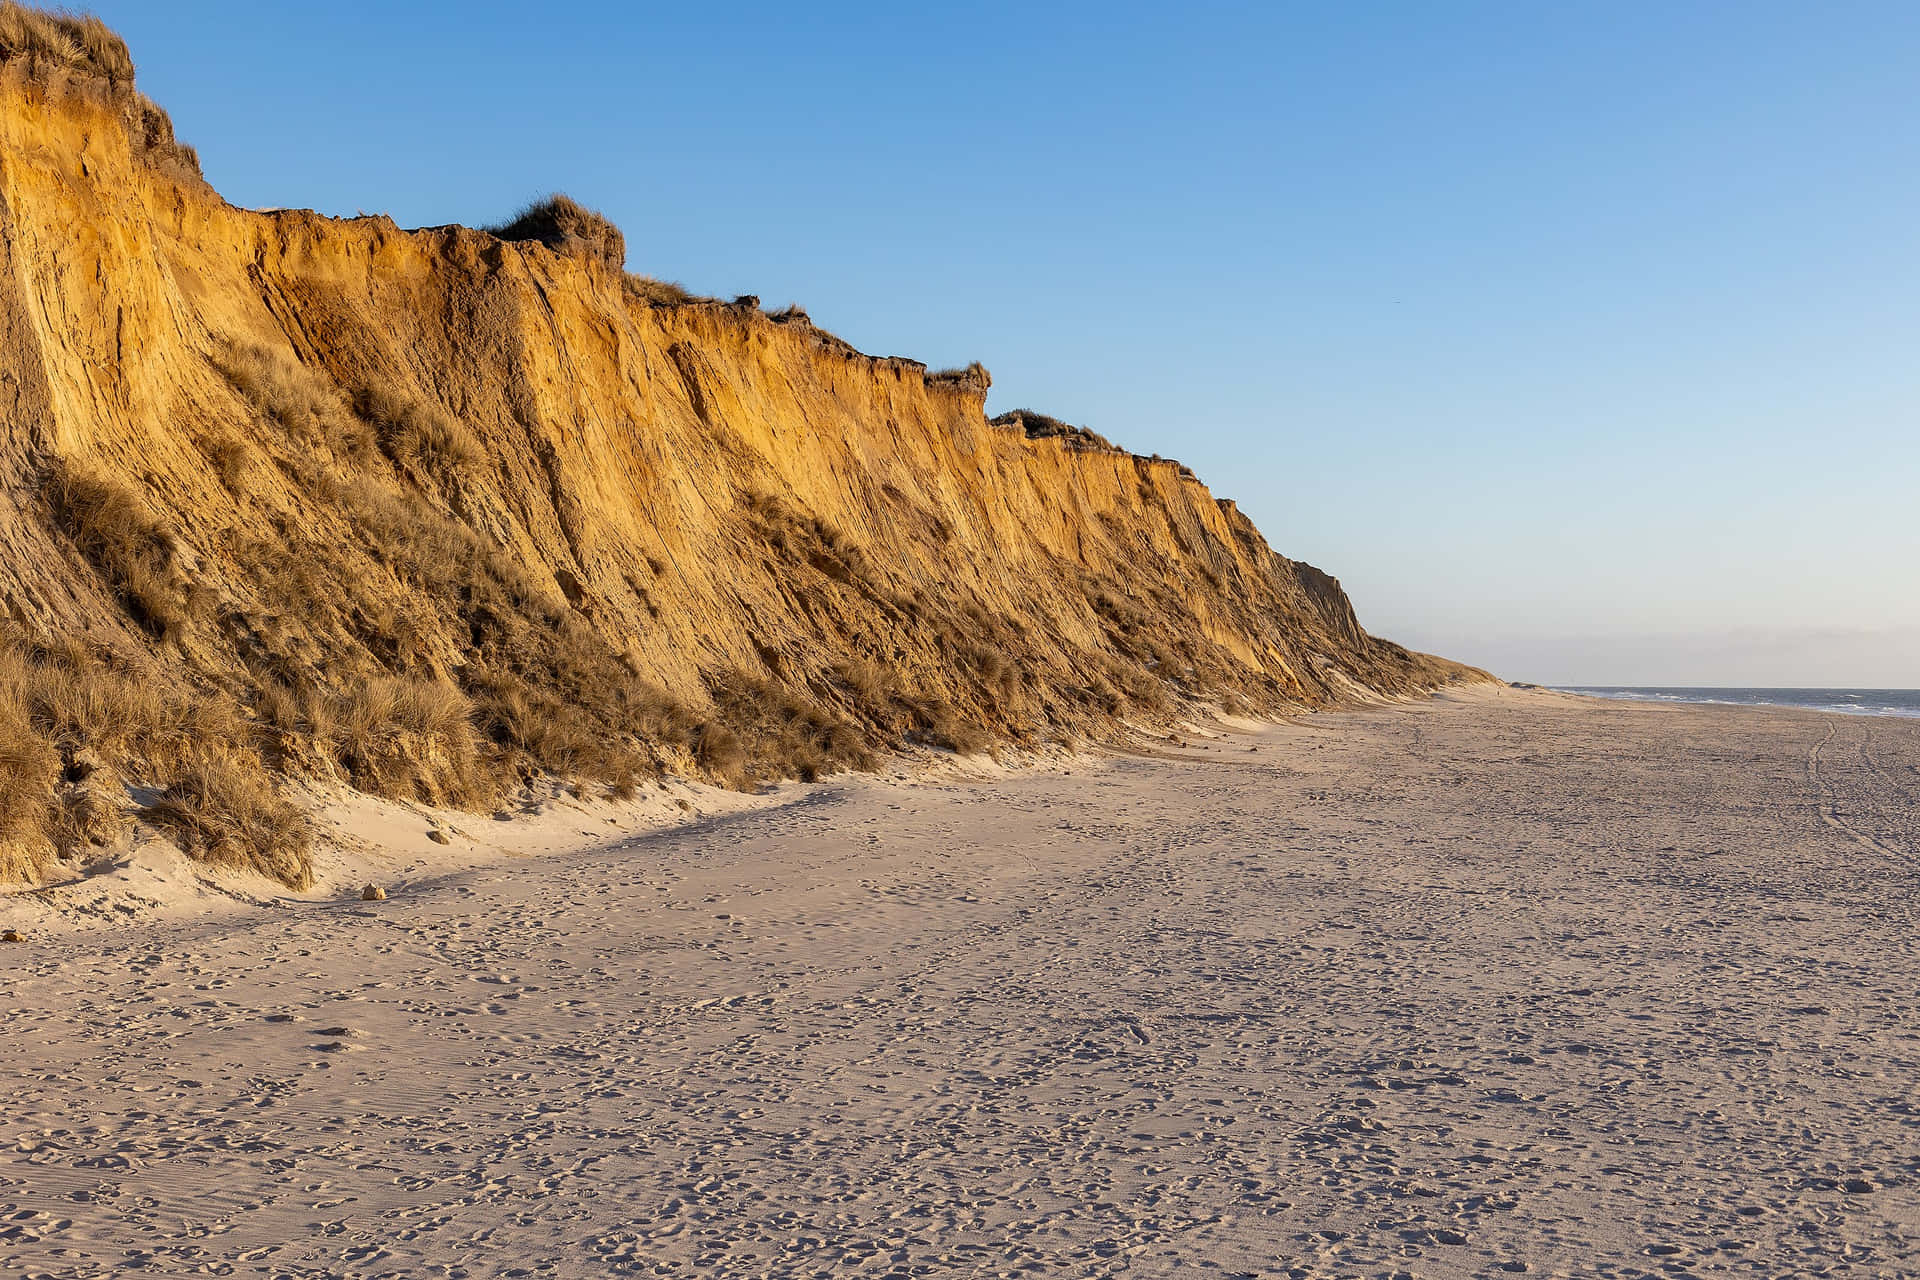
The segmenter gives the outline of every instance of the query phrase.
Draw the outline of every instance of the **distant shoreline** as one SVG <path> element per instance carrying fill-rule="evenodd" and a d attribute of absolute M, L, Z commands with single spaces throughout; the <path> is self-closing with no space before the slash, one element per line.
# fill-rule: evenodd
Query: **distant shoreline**
<path fill-rule="evenodd" d="M 1920 690 L 1902 689 L 1748 687 L 1586 686 L 1551 685 L 1542 687 L 1569 694 L 1635 702 L 1786 708 L 1855 716 L 1920 718 Z"/>

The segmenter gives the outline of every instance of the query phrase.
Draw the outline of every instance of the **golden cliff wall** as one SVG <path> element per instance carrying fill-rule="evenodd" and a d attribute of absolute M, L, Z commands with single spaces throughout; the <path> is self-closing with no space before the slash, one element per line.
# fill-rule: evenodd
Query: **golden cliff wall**
<path fill-rule="evenodd" d="M 8 69 L 0 87 L 0 605 L 25 634 L 86 636 L 121 663 L 150 664 L 285 731 L 269 762 L 363 777 L 339 751 L 297 749 L 298 728 L 263 711 L 263 690 L 321 691 L 372 679 L 430 680 L 467 700 L 485 751 L 525 749 L 524 767 L 554 767 L 491 707 L 507 674 L 562 701 L 596 703 L 609 679 L 649 689 L 646 715 L 605 712 L 594 723 L 656 766 L 780 772 L 756 734 L 887 747 L 912 738 L 1041 740 L 1107 732 L 1119 716 L 1153 716 L 1188 698 L 1269 709 L 1412 691 L 1471 673 L 1366 636 L 1333 579 L 1272 553 L 1248 521 L 1175 463 L 1036 438 L 986 421 L 983 379 L 932 378 L 917 362 L 865 357 L 800 318 L 709 301 L 653 306 L 609 263 L 459 227 L 403 232 L 386 219 L 240 210 L 142 148 L 115 93 Z M 125 491 L 151 520 L 151 556 L 179 608 L 159 621 L 132 605 L 126 567 L 89 542 L 57 485 L 76 474 Z M 546 634 L 574 654 L 570 675 L 542 675 Z M 441 799 L 429 767 L 407 785 Z M 820 747 L 827 766 L 860 757 Z"/>

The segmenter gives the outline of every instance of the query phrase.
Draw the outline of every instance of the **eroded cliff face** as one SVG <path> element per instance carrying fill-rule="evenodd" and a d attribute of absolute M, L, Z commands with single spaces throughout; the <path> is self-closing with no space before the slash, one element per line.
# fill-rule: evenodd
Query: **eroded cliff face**
<path fill-rule="evenodd" d="M 477 804 L 517 773 L 547 770 L 615 781 L 665 768 L 744 778 L 836 768 L 913 740 L 959 746 L 1097 736 L 1194 700 L 1267 711 L 1418 690 L 1474 673 L 1367 636 L 1335 580 L 1272 552 L 1248 520 L 1178 465 L 987 421 L 985 371 L 933 377 L 918 362 L 863 356 L 799 316 L 704 300 L 664 306 L 607 260 L 455 226 L 403 232 L 387 219 L 237 210 L 135 136 L 117 87 L 11 64 L 0 77 L 0 599 L 28 673 L 88 661 L 226 704 L 265 769 L 340 778 L 389 794 Z M 70 776 L 90 745 L 29 708 Z M 131 777 L 157 768 L 158 749 L 130 746 L 103 763 Z"/>

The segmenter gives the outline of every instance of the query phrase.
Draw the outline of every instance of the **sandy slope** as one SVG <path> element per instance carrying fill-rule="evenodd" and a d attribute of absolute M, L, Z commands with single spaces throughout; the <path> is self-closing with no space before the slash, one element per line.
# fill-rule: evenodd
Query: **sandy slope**
<path fill-rule="evenodd" d="M 1165 754 L 979 781 L 859 782 L 618 846 L 418 879 L 381 904 L 344 900 L 29 941 L 1 951 L 8 1105 L 0 1116 L 0 1257 L 9 1273 L 106 1274 L 116 1267 L 286 1275 L 1161 1275 L 1196 1266 L 1227 1275 L 1909 1274 L 1920 1265 L 1920 930 L 1920 724 L 1727 709 L 1609 705 L 1505 691 L 1468 700 L 1313 719 Z"/>

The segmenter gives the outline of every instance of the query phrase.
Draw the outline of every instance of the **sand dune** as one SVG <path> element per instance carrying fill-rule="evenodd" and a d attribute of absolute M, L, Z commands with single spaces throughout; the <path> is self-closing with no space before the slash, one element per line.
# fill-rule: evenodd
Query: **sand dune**
<path fill-rule="evenodd" d="M 50 921 L 7 949 L 0 1061 L 12 1086 L 0 1124 L 0 1258 L 9 1272 L 405 1276 L 1161 1275 L 1198 1267 L 1224 1276 L 1910 1274 L 1920 1262 L 1916 884 L 1920 863 L 1920 724 L 1719 708 L 1600 704 L 1545 694 L 1493 691 L 1402 708 L 1323 716 L 1140 755 L 981 779 L 861 780 L 600 849 L 391 880 L 389 901 L 335 900 L 64 935 Z"/>

